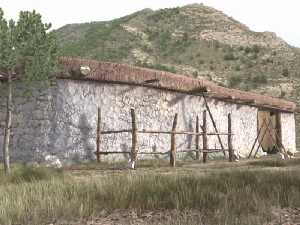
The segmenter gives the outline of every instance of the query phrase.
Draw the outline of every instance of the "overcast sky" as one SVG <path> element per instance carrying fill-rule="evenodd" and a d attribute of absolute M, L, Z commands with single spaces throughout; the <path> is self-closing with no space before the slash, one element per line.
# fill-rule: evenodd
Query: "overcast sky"
<path fill-rule="evenodd" d="M 202 3 L 220 10 L 239 21 L 247 25 L 251 29 L 255 31 L 271 31 L 275 32 L 290 44 L 295 46 L 300 47 L 300 0 L 200 0 L 110 0 L 106 1 L 96 0 L 0 0 L 0 7 L 3 8 L 7 18 L 12 18 L 16 19 L 19 11 L 36 9 L 43 17 L 45 22 L 52 22 L 54 29 L 70 23 L 76 23 L 109 20 L 123 16 L 145 8 L 150 8 L 155 9 L 180 6 L 192 3 Z"/>

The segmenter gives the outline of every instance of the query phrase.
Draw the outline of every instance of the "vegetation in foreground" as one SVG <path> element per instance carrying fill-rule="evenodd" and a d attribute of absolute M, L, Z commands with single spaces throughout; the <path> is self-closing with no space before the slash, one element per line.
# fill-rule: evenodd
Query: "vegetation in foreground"
<path fill-rule="evenodd" d="M 184 212 L 184 216 L 178 213 L 177 224 L 262 224 L 270 219 L 271 208 L 300 207 L 300 173 L 299 160 L 295 159 L 283 164 L 275 162 L 265 161 L 247 162 L 240 166 L 221 163 L 221 168 L 206 166 L 195 167 L 180 173 L 185 167 L 177 168 L 173 173 L 171 168 L 167 174 L 164 167 L 164 173 L 158 173 L 159 168 L 148 168 L 144 163 L 144 169 L 133 171 L 124 170 L 104 174 L 102 169 L 95 174 L 91 173 L 87 176 L 83 171 L 82 175 L 73 173 L 73 169 L 64 171 L 45 168 L 14 167 L 10 179 L 2 175 L 0 185 L 0 224 L 48 224 L 58 220 L 71 221 L 100 216 L 102 211 L 111 212 L 116 209 L 133 209 L 140 213 L 144 210 L 171 209 L 176 209 L 180 212 Z M 192 220 L 187 219 L 194 210 L 199 211 L 199 218 L 193 216 Z M 89 171 L 86 166 L 85 171 Z M 96 168 L 92 168 L 94 173 Z"/>

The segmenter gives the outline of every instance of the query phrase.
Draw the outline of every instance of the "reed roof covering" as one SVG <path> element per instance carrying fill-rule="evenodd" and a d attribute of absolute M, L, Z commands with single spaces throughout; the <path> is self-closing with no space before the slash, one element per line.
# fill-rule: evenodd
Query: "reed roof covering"
<path fill-rule="evenodd" d="M 222 87 L 210 81 L 191 78 L 186 76 L 151 69 L 141 68 L 122 64 L 94 61 L 96 60 L 88 60 L 72 58 L 61 58 L 60 62 L 63 66 L 63 70 L 57 77 L 67 79 L 74 79 L 98 81 L 102 82 L 117 83 L 151 87 L 163 89 L 171 91 L 181 92 L 194 95 L 200 95 L 204 92 L 208 92 L 208 97 L 239 104 L 245 104 L 268 109 L 291 112 L 296 112 L 296 104 L 292 102 L 281 99 L 263 95 Z M 82 67 L 89 69 L 88 73 L 84 76 L 79 72 Z"/>

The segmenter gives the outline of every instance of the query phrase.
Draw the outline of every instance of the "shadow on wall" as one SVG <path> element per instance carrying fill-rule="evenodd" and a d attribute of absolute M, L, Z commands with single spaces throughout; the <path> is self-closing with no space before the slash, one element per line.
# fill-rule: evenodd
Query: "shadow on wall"
<path fill-rule="evenodd" d="M 83 148 L 84 154 L 86 158 L 86 159 L 90 160 L 94 158 L 94 156 L 93 152 L 94 148 L 89 141 L 89 140 L 91 136 L 92 129 L 85 114 L 81 114 L 80 119 L 79 117 L 78 127 L 80 131 L 80 142 Z"/>
<path fill-rule="evenodd" d="M 125 152 L 131 151 L 130 150 L 130 149 L 126 143 L 122 144 L 121 145 L 121 151 L 124 152 L 123 157 L 126 158 L 124 159 L 128 161 L 130 159 L 130 155 Z"/>

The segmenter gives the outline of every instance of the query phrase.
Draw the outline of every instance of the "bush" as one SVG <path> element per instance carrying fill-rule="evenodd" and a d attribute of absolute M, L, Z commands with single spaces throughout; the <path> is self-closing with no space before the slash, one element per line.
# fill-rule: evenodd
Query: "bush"
<path fill-rule="evenodd" d="M 15 183 L 15 184 L 27 182 L 31 182 L 45 180 L 49 180 L 53 178 L 62 178 L 63 176 L 63 171 L 60 169 L 49 168 L 43 167 L 36 167 L 22 166 L 18 166 L 12 169 L 11 175 L 7 176 L 6 177 L 3 173 L 0 177 L 0 185 L 2 184 Z"/>
<path fill-rule="evenodd" d="M 258 45 L 254 45 L 252 48 L 252 51 L 257 54 L 260 52 L 260 47 Z"/>
<path fill-rule="evenodd" d="M 244 48 L 245 53 L 247 54 L 251 52 L 251 48 L 248 46 Z"/>
<path fill-rule="evenodd" d="M 236 60 L 236 59 L 233 53 L 231 52 L 227 53 L 224 55 L 224 60 L 229 60 L 227 61 L 232 60 Z"/>
<path fill-rule="evenodd" d="M 288 77 L 289 75 L 289 70 L 286 68 L 284 68 L 282 72 L 282 74 L 284 77 Z"/>
<path fill-rule="evenodd" d="M 238 85 L 242 82 L 242 80 L 241 76 L 237 75 L 232 75 L 234 76 L 230 76 L 229 81 L 229 85 L 230 87 L 234 87 Z"/>
<path fill-rule="evenodd" d="M 202 60 L 199 60 L 199 63 L 200 65 L 205 63 L 204 60 L 200 59 Z"/>
<path fill-rule="evenodd" d="M 153 69 L 163 71 L 174 73 L 176 73 L 177 72 L 175 68 L 176 67 L 171 66 L 173 67 L 169 67 L 165 65 L 159 64 L 149 64 L 142 62 L 142 63 L 140 62 L 136 64 L 137 66 Z"/>
<path fill-rule="evenodd" d="M 236 71 L 240 71 L 241 69 L 240 65 L 236 65 L 235 68 Z"/>
<path fill-rule="evenodd" d="M 263 74 L 261 75 L 257 75 L 252 78 L 252 81 L 256 83 L 265 84 L 268 82 L 267 77 Z"/>

